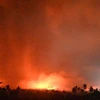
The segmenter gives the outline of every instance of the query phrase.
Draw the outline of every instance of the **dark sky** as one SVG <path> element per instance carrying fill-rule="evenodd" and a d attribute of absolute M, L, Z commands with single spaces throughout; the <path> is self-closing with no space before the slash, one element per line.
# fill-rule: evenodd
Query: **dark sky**
<path fill-rule="evenodd" d="M 94 86 L 100 86 L 100 78 L 99 80 L 100 72 L 100 17 L 100 0 L 0 0 L 0 77 L 5 83 L 9 84 L 13 87 L 18 85 L 20 81 L 25 80 L 34 80 L 41 76 L 40 72 L 46 74 L 48 77 L 56 74 L 56 75 L 60 76 L 66 80 L 72 85 L 80 84 L 84 84 L 85 82 Z M 71 87 L 68 84 L 67 87 Z"/>

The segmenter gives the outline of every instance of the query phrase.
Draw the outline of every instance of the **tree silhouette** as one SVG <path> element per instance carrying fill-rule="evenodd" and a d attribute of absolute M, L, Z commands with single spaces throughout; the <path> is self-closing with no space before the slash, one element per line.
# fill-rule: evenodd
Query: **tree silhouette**
<path fill-rule="evenodd" d="M 20 90 L 20 89 L 19 85 L 16 89 L 16 90 Z"/>
<path fill-rule="evenodd" d="M 94 88 L 94 93 L 99 93 L 99 91 L 97 87 L 95 90 Z"/>
<path fill-rule="evenodd" d="M 72 92 L 75 93 L 79 92 L 80 91 L 80 87 L 76 86 L 72 88 Z"/>
<path fill-rule="evenodd" d="M 79 88 L 78 86 L 77 91 L 80 92 L 81 90 L 80 86 Z"/>
<path fill-rule="evenodd" d="M 91 86 L 90 85 L 89 91 L 92 92 L 94 91 L 93 87 Z"/>
<path fill-rule="evenodd" d="M 12 90 L 11 89 L 9 85 L 6 85 L 5 89 L 8 91 Z"/>
<path fill-rule="evenodd" d="M 73 87 L 72 90 L 73 93 L 76 93 L 77 92 L 77 88 L 75 87 Z"/>
<path fill-rule="evenodd" d="M 87 84 L 83 84 L 83 88 L 84 90 L 87 89 Z"/>

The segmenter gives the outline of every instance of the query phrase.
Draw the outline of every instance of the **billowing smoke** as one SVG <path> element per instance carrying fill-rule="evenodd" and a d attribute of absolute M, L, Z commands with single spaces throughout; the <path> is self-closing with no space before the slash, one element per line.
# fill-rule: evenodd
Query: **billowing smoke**
<path fill-rule="evenodd" d="M 18 1 L 14 0 L 1 0 L 0 3 L 0 41 L 0 80 L 6 84 L 10 84 L 14 88 L 19 85 L 24 88 L 33 88 L 38 87 L 42 84 L 47 84 L 47 87 L 56 87 L 60 89 L 68 89 L 75 85 L 81 85 L 85 83 L 94 85 L 98 87 L 100 81 L 98 77 L 100 74 L 99 68 L 100 64 L 99 60 L 100 58 L 100 46 L 99 48 L 100 42 L 100 15 L 99 11 L 100 9 L 100 5 L 99 7 L 100 2 L 97 0 L 86 0 L 82 1 L 76 0 L 49 0 L 51 1 L 45 0 L 22 0 Z M 25 83 L 25 85 L 21 85 Z"/>

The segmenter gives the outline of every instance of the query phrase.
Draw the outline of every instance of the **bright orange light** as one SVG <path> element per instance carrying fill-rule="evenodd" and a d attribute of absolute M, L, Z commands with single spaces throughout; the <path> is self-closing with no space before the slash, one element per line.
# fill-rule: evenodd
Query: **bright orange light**
<path fill-rule="evenodd" d="M 39 89 L 43 89 L 52 90 L 56 89 L 56 86 L 53 85 L 49 82 L 51 81 L 42 81 L 42 80 L 38 82 L 34 82 L 32 81 L 28 83 L 28 88 Z"/>
<path fill-rule="evenodd" d="M 52 74 L 48 75 L 44 74 L 40 74 L 38 79 L 36 80 L 31 80 L 27 81 L 26 79 L 26 82 L 23 82 L 22 80 L 22 85 L 20 86 L 23 86 L 28 89 L 41 89 L 54 90 L 61 90 L 66 89 L 66 86 L 65 86 L 67 82 L 66 83 L 66 79 L 58 74 Z M 25 83 L 27 84 L 24 84 Z"/>
<path fill-rule="evenodd" d="M 38 89 L 45 89 L 49 90 L 56 89 L 52 86 L 50 86 L 50 84 L 46 82 L 40 82 L 36 84 L 35 83 L 35 88 Z"/>

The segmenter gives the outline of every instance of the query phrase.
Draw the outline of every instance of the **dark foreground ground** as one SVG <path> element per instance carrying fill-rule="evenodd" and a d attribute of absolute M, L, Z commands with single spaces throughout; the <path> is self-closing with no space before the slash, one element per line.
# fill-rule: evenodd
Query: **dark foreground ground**
<path fill-rule="evenodd" d="M 0 89 L 0 100 L 100 100 L 100 92 L 98 91 L 94 91 L 90 93 L 91 92 L 80 92 L 76 93 L 75 91 L 75 93 L 64 91 L 60 92 L 62 91 L 47 90 L 28 90 L 18 89 L 14 90 Z"/>

